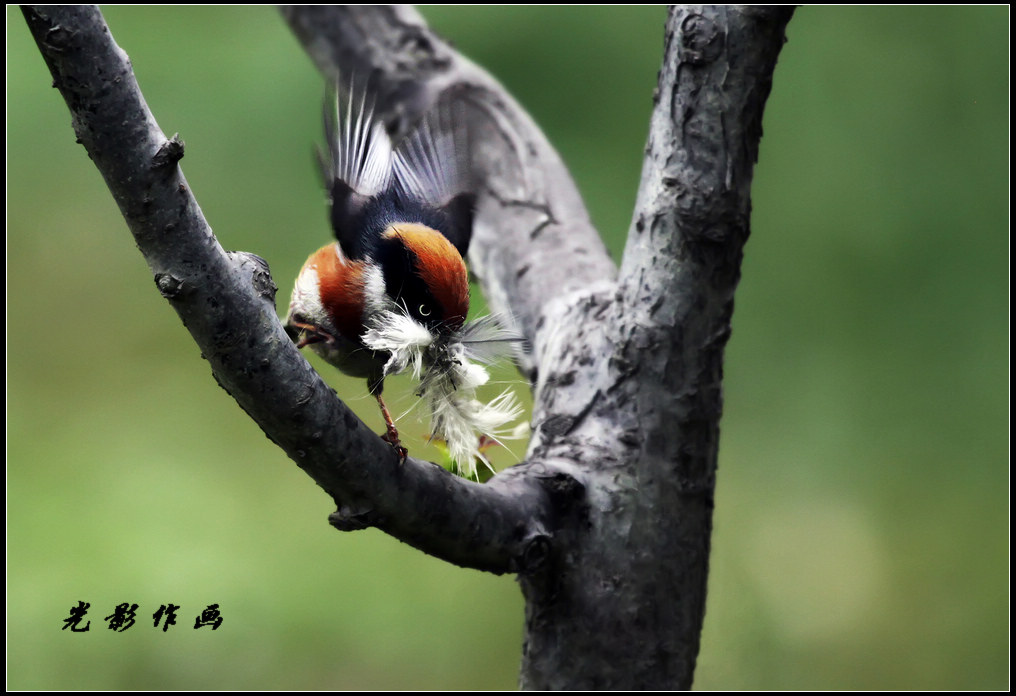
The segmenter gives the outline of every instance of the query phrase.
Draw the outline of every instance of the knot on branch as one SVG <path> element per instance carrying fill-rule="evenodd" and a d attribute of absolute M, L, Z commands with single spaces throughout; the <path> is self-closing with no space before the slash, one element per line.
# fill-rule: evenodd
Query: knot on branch
<path fill-rule="evenodd" d="M 550 523 L 551 529 L 559 529 L 562 520 L 573 518 L 583 520 L 588 517 L 588 504 L 586 487 L 583 482 L 570 473 L 542 463 L 530 463 L 528 473 L 536 478 L 549 499 L 551 514 Z M 580 522 L 580 526 L 585 523 Z"/>
<path fill-rule="evenodd" d="M 680 57 L 682 61 L 697 65 L 713 62 L 720 57 L 725 37 L 724 33 L 711 19 L 699 14 L 692 14 L 685 18 L 681 25 L 681 32 Z"/>
<path fill-rule="evenodd" d="M 182 280 L 168 273 L 156 273 L 154 279 L 161 295 L 168 300 L 173 300 L 179 297 L 182 291 L 184 284 Z"/>
<path fill-rule="evenodd" d="M 277 288 L 271 275 L 268 262 L 263 258 L 248 252 L 227 252 L 230 258 L 245 275 L 250 275 L 250 283 L 259 296 L 270 302 L 274 308 Z"/>
<path fill-rule="evenodd" d="M 532 534 L 522 541 L 522 553 L 510 560 L 510 571 L 521 574 L 530 574 L 541 570 L 545 565 L 550 555 L 552 547 L 550 535 L 538 532 Z"/>
<path fill-rule="evenodd" d="M 151 166 L 153 170 L 163 169 L 172 167 L 183 158 L 184 154 L 185 144 L 179 137 L 178 132 L 163 143 L 152 159 Z"/>
<path fill-rule="evenodd" d="M 585 486 L 574 477 L 567 473 L 558 471 L 545 478 L 541 479 L 541 483 L 552 499 L 556 507 L 562 508 L 569 508 L 585 499 Z"/>
<path fill-rule="evenodd" d="M 46 45 L 51 49 L 58 52 L 62 52 L 70 46 L 77 33 L 75 30 L 59 25 L 55 25 L 46 32 L 45 39 Z M 35 13 L 40 17 L 45 16 L 40 13 Z"/>
<path fill-rule="evenodd" d="M 328 520 L 330 525 L 340 531 L 349 532 L 362 530 L 376 525 L 374 508 L 362 502 L 363 507 L 356 507 L 348 504 L 344 505 L 340 504 L 337 510 L 329 515 Z"/>

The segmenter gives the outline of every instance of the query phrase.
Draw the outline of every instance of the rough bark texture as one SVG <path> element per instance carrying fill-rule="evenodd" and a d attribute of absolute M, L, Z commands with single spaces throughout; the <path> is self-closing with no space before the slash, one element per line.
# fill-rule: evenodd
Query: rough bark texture
<path fill-rule="evenodd" d="M 164 296 L 173 304 L 210 362 L 217 380 L 286 452 L 335 498 L 338 508 L 331 521 L 340 530 L 376 526 L 426 551 L 459 564 L 497 572 L 518 571 L 527 606 L 521 685 L 541 689 L 619 689 L 686 688 L 691 685 L 704 609 L 721 399 L 722 360 L 750 213 L 749 190 L 763 109 L 790 8 L 684 8 L 671 10 L 639 199 L 620 272 L 611 262 L 559 157 L 526 114 L 494 80 L 431 33 L 415 10 L 404 7 L 286 7 L 284 15 L 324 74 L 369 73 L 391 130 L 404 131 L 443 90 L 454 90 L 465 109 L 476 179 L 483 181 L 469 260 L 494 310 L 509 312 L 529 342 L 521 362 L 536 391 L 528 460 L 479 486 L 451 476 L 435 465 L 411 460 L 400 466 L 391 450 L 345 407 L 299 355 L 280 327 L 272 302 L 274 287 L 263 260 L 222 250 L 207 227 L 179 169 L 183 143 L 162 135 L 141 98 L 128 63 L 95 8 L 26 9 L 29 24 L 74 117 L 75 130 L 112 190 Z"/>
<path fill-rule="evenodd" d="M 704 611 L 719 432 L 723 351 L 728 338 L 743 246 L 749 233 L 750 183 L 761 134 L 762 111 L 790 10 L 718 8 L 678 8 L 670 11 L 640 191 L 617 283 L 609 292 L 589 297 L 568 321 L 588 325 L 592 316 L 599 329 L 576 356 L 563 357 L 577 349 L 569 336 L 546 352 L 559 357 L 552 370 L 540 370 L 557 388 L 538 391 L 539 411 L 554 414 L 558 427 L 539 430 L 533 454 L 584 462 L 590 533 L 578 533 L 558 566 L 525 579 L 529 625 L 525 672 L 531 684 L 556 688 L 688 688 L 691 684 Z M 569 660 L 568 653 L 583 655 L 582 661 Z"/>
<path fill-rule="evenodd" d="M 179 138 L 166 139 L 146 106 L 125 53 L 115 44 L 97 7 L 45 7 L 24 8 L 28 24 L 72 115 L 75 133 L 106 181 L 154 275 L 159 290 L 174 307 L 209 362 L 216 380 L 287 454 L 335 499 L 337 510 L 329 518 L 338 529 L 358 529 L 373 525 L 427 552 L 458 564 L 500 573 L 519 570 L 539 559 L 546 545 L 545 520 L 550 508 L 537 478 L 512 474 L 482 486 L 453 476 L 435 464 L 410 459 L 400 465 L 393 449 L 382 441 L 345 406 L 303 358 L 283 330 L 274 307 L 275 286 L 264 261 L 250 254 L 225 252 L 210 231 L 178 165 L 185 149 Z"/>

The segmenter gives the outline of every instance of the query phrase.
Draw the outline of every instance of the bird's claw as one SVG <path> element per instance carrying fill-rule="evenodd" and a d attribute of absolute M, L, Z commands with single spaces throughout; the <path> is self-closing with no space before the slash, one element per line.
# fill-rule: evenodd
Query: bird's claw
<path fill-rule="evenodd" d="M 381 439 L 390 444 L 395 450 L 399 457 L 400 464 L 404 462 L 408 455 L 408 449 L 402 446 L 397 432 L 394 428 L 390 428 L 388 431 L 381 435 Z"/>

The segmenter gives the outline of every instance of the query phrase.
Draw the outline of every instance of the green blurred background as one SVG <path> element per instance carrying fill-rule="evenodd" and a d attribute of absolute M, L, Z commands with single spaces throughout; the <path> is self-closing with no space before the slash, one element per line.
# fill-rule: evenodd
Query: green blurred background
<path fill-rule="evenodd" d="M 974 8 L 801 8 L 791 22 L 770 98 L 753 194 L 754 214 L 728 353 L 710 594 L 696 684 L 700 689 L 1004 689 L 1008 687 L 1008 7 Z M 326 525 L 331 500 L 277 449 L 215 383 L 190 338 L 155 287 L 103 182 L 74 138 L 67 112 L 16 8 L 7 8 L 7 485 L 7 647 L 9 689 L 488 689 L 516 687 L 524 607 L 515 580 L 448 566 L 375 531 L 341 535 Z M 327 240 L 324 202 L 310 154 L 318 139 L 322 82 L 273 8 L 113 8 L 105 12 L 162 129 L 187 141 L 184 171 L 223 246 L 258 253 L 270 262 L 283 307 L 304 256 Z M 540 123 L 567 161 L 615 258 L 621 251 L 634 200 L 663 34 L 663 8 L 424 8 L 434 27 L 503 81 Z M 138 603 L 143 618 L 168 601 L 182 606 L 179 625 L 165 634 L 144 621 L 125 633 L 108 632 L 102 619 L 120 602 Z M 326 377 L 379 432 L 382 427 L 362 385 L 321 367 Z M 61 632 L 62 620 L 79 599 L 92 603 L 90 633 Z M 216 633 L 186 625 L 208 604 L 220 603 L 225 621 Z"/>

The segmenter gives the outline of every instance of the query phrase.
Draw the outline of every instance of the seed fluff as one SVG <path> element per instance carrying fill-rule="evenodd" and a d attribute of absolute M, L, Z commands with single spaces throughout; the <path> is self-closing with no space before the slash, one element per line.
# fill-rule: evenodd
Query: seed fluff
<path fill-rule="evenodd" d="M 467 323 L 447 336 L 431 331 L 408 315 L 404 308 L 393 303 L 390 307 L 374 316 L 362 340 L 368 348 L 390 354 L 383 370 L 386 376 L 408 370 L 421 383 L 416 394 L 427 404 L 431 417 L 430 427 L 433 438 L 443 440 L 459 474 L 478 481 L 478 463 L 493 471 L 481 448 L 484 438 L 496 441 L 513 436 L 513 430 L 507 426 L 522 415 L 523 409 L 509 388 L 486 404 L 476 398 L 476 390 L 489 381 L 489 373 L 483 364 L 490 364 L 509 353 L 511 344 L 520 340 L 518 336 L 500 326 L 494 317 L 486 316 Z"/>

